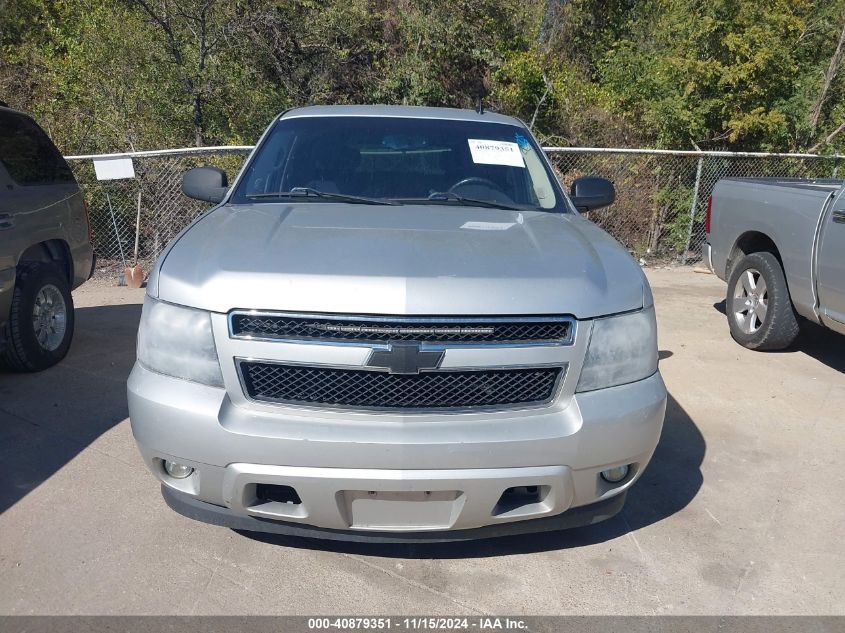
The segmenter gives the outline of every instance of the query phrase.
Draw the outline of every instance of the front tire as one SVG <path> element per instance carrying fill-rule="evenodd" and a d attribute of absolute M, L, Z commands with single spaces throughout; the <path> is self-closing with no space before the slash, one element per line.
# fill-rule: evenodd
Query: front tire
<path fill-rule="evenodd" d="M 773 253 L 759 252 L 748 255 L 736 264 L 729 279 L 726 303 L 726 311 L 732 338 L 744 347 L 755 350 L 779 350 L 788 347 L 799 333 L 798 319 L 793 307 L 781 265 Z"/>
<path fill-rule="evenodd" d="M 68 280 L 55 265 L 27 261 L 18 266 L 7 331 L 7 343 L 0 357 L 0 363 L 12 371 L 23 372 L 41 371 L 54 365 L 65 357 L 70 347 L 74 328 L 74 308 Z"/>

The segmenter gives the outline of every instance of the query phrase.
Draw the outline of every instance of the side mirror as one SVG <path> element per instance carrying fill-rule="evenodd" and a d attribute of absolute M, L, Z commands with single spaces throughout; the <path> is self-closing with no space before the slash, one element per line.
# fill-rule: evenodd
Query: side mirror
<path fill-rule="evenodd" d="M 614 202 L 615 198 L 615 191 L 613 183 L 603 178 L 592 176 L 577 178 L 571 186 L 570 197 L 573 204 L 581 213 L 608 206 Z"/>
<path fill-rule="evenodd" d="M 214 203 L 220 203 L 228 191 L 228 180 L 225 172 L 215 167 L 206 166 L 191 169 L 184 174 L 182 181 L 182 191 L 187 197 Z"/>

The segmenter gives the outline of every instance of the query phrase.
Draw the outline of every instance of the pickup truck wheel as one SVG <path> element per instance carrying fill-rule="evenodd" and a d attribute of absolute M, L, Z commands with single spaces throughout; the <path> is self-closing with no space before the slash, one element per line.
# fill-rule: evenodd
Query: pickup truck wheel
<path fill-rule="evenodd" d="M 772 253 L 760 252 L 748 255 L 736 264 L 729 279 L 726 308 L 731 334 L 736 341 L 747 348 L 757 350 L 778 350 L 788 347 L 799 333 L 798 319 L 794 310 L 780 263 Z"/>
<path fill-rule="evenodd" d="M 12 371 L 31 372 L 43 370 L 57 363 L 67 354 L 72 338 L 74 326 L 74 308 L 68 281 L 55 265 L 34 262 L 20 264 L 18 268 L 7 331 L 7 344 L 0 358 L 0 363 Z"/>

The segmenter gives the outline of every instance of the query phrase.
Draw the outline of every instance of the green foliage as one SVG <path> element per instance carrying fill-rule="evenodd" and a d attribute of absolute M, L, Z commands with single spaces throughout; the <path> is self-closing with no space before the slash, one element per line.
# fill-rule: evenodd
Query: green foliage
<path fill-rule="evenodd" d="M 471 107 L 482 97 L 487 105 L 529 121 L 541 139 L 554 144 L 620 146 L 653 145 L 673 148 L 803 150 L 819 144 L 820 151 L 845 151 L 845 132 L 835 133 L 845 121 L 845 68 L 824 81 L 845 21 L 845 0 L 567 0 L 419 0 L 0 0 L 0 97 L 36 115 L 67 154 L 201 144 L 252 143 L 273 115 L 284 108 L 311 103 L 387 103 Z"/>
<path fill-rule="evenodd" d="M 511 51 L 527 50 L 532 44 L 539 24 L 537 8 L 543 3 L 514 0 L 457 0 L 447 3 L 435 0 L 413 3 L 397 3 L 384 11 L 386 53 L 377 65 L 382 80 L 376 83 L 371 94 L 374 101 L 415 105 L 475 107 L 478 99 L 490 94 L 492 75 Z"/>
<path fill-rule="evenodd" d="M 601 82 L 612 95 L 612 107 L 622 112 L 627 119 L 640 126 L 661 146 L 731 147 L 738 149 L 798 150 L 807 143 L 807 123 L 813 100 L 819 92 L 820 77 L 827 66 L 845 19 L 845 4 L 841 0 L 823 3 L 806 0 L 773 0 L 765 3 L 754 0 L 648 0 L 637 4 L 628 21 L 624 36 L 612 44 L 600 63 Z M 828 113 L 841 109 L 842 72 L 833 94 L 828 95 Z"/>
<path fill-rule="evenodd" d="M 689 211 L 691 206 L 694 188 L 680 185 L 664 187 L 658 190 L 655 196 L 654 204 L 659 208 L 674 211 L 674 214 L 666 214 L 670 217 L 662 229 L 665 233 L 659 236 L 659 242 L 662 248 L 675 252 L 681 252 L 687 243 L 689 228 Z"/>

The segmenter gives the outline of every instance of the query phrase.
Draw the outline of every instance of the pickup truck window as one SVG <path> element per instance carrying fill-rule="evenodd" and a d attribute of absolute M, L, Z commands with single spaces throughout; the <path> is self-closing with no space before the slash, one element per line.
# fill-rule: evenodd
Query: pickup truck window
<path fill-rule="evenodd" d="M 569 210 L 562 193 L 533 139 L 521 127 L 505 124 L 458 120 L 388 117 L 320 116 L 280 119 L 266 136 L 247 168 L 230 202 L 235 203 L 275 202 L 294 197 L 299 201 L 350 202 L 349 197 L 404 203 L 450 205 L 471 205 L 565 212 Z"/>

